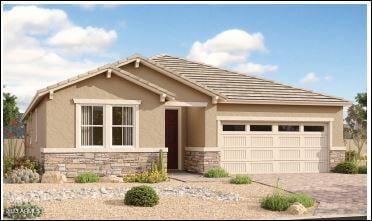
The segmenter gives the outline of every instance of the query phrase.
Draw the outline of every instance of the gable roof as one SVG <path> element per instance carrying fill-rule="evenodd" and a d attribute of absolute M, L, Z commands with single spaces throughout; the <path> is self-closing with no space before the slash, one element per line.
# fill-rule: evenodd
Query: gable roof
<path fill-rule="evenodd" d="M 157 94 L 161 95 L 165 94 L 168 99 L 173 100 L 175 99 L 175 94 L 163 88 L 148 81 L 130 73 L 115 66 L 111 64 L 109 64 L 100 67 L 94 70 L 79 75 L 60 82 L 39 90 L 37 92 L 22 117 L 22 122 L 25 118 L 38 102 L 46 95 L 52 93 L 52 94 L 56 91 L 90 78 L 106 72 L 114 73 L 118 76 L 123 78 L 133 83 L 143 87 Z"/>
<path fill-rule="evenodd" d="M 258 104 L 304 105 L 313 105 L 336 106 L 350 105 L 350 102 L 341 98 L 318 93 L 312 91 L 294 87 L 268 80 L 222 69 L 198 62 L 190 61 L 182 58 L 165 55 L 158 55 L 148 59 L 160 66 L 168 70 L 191 80 L 198 84 L 217 92 L 227 97 L 227 101 L 222 101 L 219 103 L 235 103 Z"/>

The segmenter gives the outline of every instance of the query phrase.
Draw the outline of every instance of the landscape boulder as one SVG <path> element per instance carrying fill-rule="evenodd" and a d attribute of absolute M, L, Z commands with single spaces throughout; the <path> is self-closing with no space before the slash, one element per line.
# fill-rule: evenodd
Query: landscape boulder
<path fill-rule="evenodd" d="M 41 183 L 63 183 L 67 181 L 66 176 L 58 171 L 46 171 L 42 176 Z"/>
<path fill-rule="evenodd" d="M 111 183 L 119 183 L 123 182 L 123 178 L 113 175 L 108 175 L 110 176 L 105 176 L 100 179 L 100 182 Z"/>
<path fill-rule="evenodd" d="M 301 203 L 297 202 L 296 202 L 290 206 L 287 210 L 287 212 L 288 212 L 293 215 L 301 215 L 307 212 L 307 210 Z"/>

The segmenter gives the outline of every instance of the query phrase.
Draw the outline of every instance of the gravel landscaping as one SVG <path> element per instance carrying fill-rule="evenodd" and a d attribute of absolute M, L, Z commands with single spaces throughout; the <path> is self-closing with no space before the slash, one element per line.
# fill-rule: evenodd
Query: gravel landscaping
<path fill-rule="evenodd" d="M 134 186 L 142 185 L 137 183 L 96 183 L 78 184 L 74 183 L 54 184 L 39 183 L 31 184 L 4 184 L 4 197 L 12 202 L 27 201 L 33 201 L 34 203 L 43 207 L 45 211 L 41 219 L 236 219 L 288 217 L 293 216 L 285 212 L 274 212 L 265 210 L 261 208 L 259 203 L 261 198 L 272 193 L 273 188 L 262 184 L 254 183 L 247 185 L 234 185 L 230 184 L 226 181 L 212 183 L 204 182 L 197 182 L 187 183 L 174 180 L 155 184 L 146 184 L 153 187 L 160 196 L 160 200 L 159 204 L 151 208 L 146 208 L 127 206 L 123 203 L 125 192 Z M 307 215 L 312 215 L 311 211 Z"/>

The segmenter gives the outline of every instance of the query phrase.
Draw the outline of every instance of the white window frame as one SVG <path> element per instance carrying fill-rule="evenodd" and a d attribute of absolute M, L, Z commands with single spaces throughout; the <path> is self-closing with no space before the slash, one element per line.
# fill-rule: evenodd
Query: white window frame
<path fill-rule="evenodd" d="M 106 127 L 105 120 L 105 105 L 97 104 L 81 104 L 79 110 L 80 108 L 80 119 L 79 126 L 78 124 L 79 129 L 77 129 L 78 133 L 79 133 L 80 143 L 79 142 L 80 147 L 85 148 L 103 148 L 105 144 L 105 125 Z M 83 126 L 94 127 L 101 127 L 101 125 L 93 125 L 93 119 L 92 121 L 92 125 L 82 125 L 81 122 L 81 107 L 83 106 L 91 106 L 93 111 L 93 107 L 97 106 L 98 107 L 102 107 L 103 109 L 103 123 L 102 121 L 103 140 L 102 145 L 82 145 L 81 142 L 81 129 Z"/>
<path fill-rule="evenodd" d="M 77 148 L 127 148 L 139 148 L 139 106 L 142 102 L 139 100 L 132 100 L 110 99 L 72 99 L 75 104 L 75 144 Z M 103 146 L 82 146 L 81 143 L 81 129 L 80 131 L 81 123 L 81 107 L 86 105 L 95 106 L 103 106 Z M 133 145 L 131 146 L 112 145 L 112 106 L 124 106 L 133 107 L 134 129 L 133 130 Z"/>

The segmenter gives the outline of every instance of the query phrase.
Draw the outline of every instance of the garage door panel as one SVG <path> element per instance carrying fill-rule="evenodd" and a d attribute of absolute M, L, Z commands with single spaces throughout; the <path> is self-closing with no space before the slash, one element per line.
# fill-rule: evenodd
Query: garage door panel
<path fill-rule="evenodd" d="M 274 138 L 273 137 L 268 135 L 269 136 L 257 136 L 253 135 L 252 137 L 251 135 L 251 146 L 254 147 L 272 147 L 274 142 Z"/>
<path fill-rule="evenodd" d="M 227 149 L 226 151 L 225 149 L 222 155 L 222 160 L 237 161 L 244 161 L 249 160 L 248 157 L 248 150 L 246 149 Z"/>
<path fill-rule="evenodd" d="M 302 129 L 295 131 L 280 132 L 277 127 L 278 123 L 264 123 L 274 125 L 273 130 L 264 132 L 250 131 L 229 132 L 220 134 L 221 146 L 222 146 L 221 163 L 222 167 L 232 174 L 263 173 L 299 173 L 297 172 L 311 173 L 328 172 L 328 160 L 329 156 L 328 147 L 329 138 L 327 134 L 327 128 L 322 132 L 307 132 Z"/>
<path fill-rule="evenodd" d="M 251 164 L 250 162 L 251 170 L 249 171 L 254 171 L 254 173 L 273 173 L 273 167 L 274 169 L 273 162 L 261 163 L 263 162 L 252 162 Z"/>
<path fill-rule="evenodd" d="M 270 160 L 274 160 L 274 151 L 272 150 L 251 150 L 251 161 L 259 161 Z"/>
<path fill-rule="evenodd" d="M 278 162 L 278 166 L 279 170 L 278 172 L 283 173 L 295 173 L 300 172 L 300 163 L 299 161 L 297 162 Z"/>
<path fill-rule="evenodd" d="M 327 150 L 321 149 L 305 149 L 304 152 L 304 159 L 307 160 L 314 160 L 323 161 L 327 161 L 328 157 L 328 153 Z"/>
<path fill-rule="evenodd" d="M 279 150 L 279 154 L 278 159 L 285 160 L 300 160 L 301 152 L 300 150 L 296 150 L 290 149 L 291 150 L 285 149 L 283 150 Z"/>
<path fill-rule="evenodd" d="M 299 147 L 300 145 L 300 136 L 282 136 L 278 137 L 278 144 L 279 146 L 288 147 Z"/>
<path fill-rule="evenodd" d="M 327 141 L 327 137 L 323 136 L 305 136 L 304 139 L 304 147 L 326 147 L 328 142 Z"/>
<path fill-rule="evenodd" d="M 249 142 L 246 141 L 248 140 L 247 136 L 243 135 L 224 135 L 223 138 L 223 143 L 224 147 L 245 147 L 249 146 Z"/>

